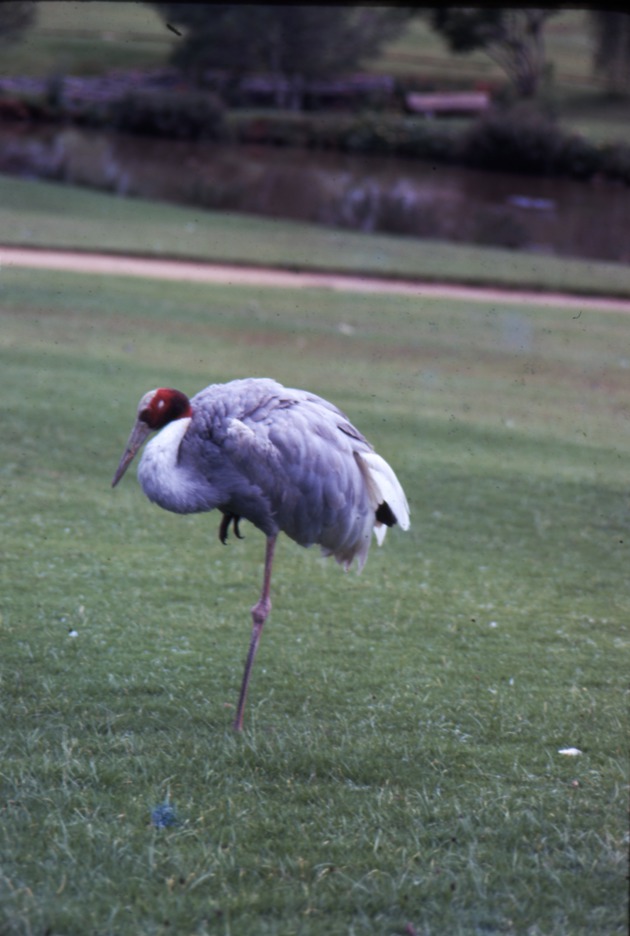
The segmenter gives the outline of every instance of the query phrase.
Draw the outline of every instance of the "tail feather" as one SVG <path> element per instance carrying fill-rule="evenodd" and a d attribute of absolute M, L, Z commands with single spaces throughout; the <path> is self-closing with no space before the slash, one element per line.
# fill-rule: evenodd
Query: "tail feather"
<path fill-rule="evenodd" d="M 381 456 L 374 452 L 362 453 L 355 453 L 355 457 L 364 476 L 375 512 L 376 520 L 374 531 L 378 544 L 381 545 L 386 535 L 387 527 L 397 523 L 404 530 L 408 530 L 410 523 L 409 508 L 405 494 L 393 470 Z"/>
<path fill-rule="evenodd" d="M 373 514 L 373 530 L 379 546 L 383 543 L 388 527 L 397 523 L 406 531 L 409 527 L 409 509 L 404 492 L 394 472 L 382 457 L 373 452 L 361 453 L 354 451 L 354 456 L 358 467 L 364 480 Z M 324 556 L 334 555 L 335 559 L 347 570 L 356 559 L 359 572 L 365 563 L 370 547 L 370 515 L 362 517 L 362 528 L 355 537 L 347 542 L 331 546 L 320 544 Z"/>

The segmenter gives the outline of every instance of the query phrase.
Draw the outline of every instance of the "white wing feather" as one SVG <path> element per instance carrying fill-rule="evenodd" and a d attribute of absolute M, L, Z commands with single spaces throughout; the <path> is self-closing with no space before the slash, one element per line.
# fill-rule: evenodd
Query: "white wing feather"
<path fill-rule="evenodd" d="M 371 494 L 375 502 L 374 506 L 375 510 L 379 504 L 386 502 L 390 508 L 402 530 L 408 530 L 410 522 L 408 503 L 405 494 L 393 470 L 381 456 L 374 452 L 354 454 L 366 467 L 365 475 L 368 480 Z M 387 530 L 387 526 L 377 522 L 374 527 L 374 531 L 378 544 L 382 546 Z"/>

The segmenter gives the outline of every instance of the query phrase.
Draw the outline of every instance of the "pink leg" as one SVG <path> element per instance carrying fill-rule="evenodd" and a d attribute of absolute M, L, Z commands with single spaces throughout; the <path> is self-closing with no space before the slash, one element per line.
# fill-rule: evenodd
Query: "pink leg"
<path fill-rule="evenodd" d="M 237 711 L 233 725 L 234 731 L 241 731 L 243 727 L 243 717 L 249 681 L 263 627 L 271 609 L 270 592 L 271 575 L 276 539 L 275 535 L 267 538 L 263 584 L 260 600 L 251 609 L 253 624 L 250 644 L 241 687 Z"/>

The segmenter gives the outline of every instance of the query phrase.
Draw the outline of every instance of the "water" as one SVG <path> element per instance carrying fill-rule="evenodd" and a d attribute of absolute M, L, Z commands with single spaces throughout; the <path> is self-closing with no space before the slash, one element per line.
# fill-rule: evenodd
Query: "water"
<path fill-rule="evenodd" d="M 211 209 L 235 211 L 313 222 L 338 227 L 506 247 L 558 255 L 622 262 L 630 262 L 630 188 L 599 179 L 590 183 L 487 172 L 432 164 L 416 160 L 362 156 L 269 147 L 234 146 L 204 142 L 159 140 L 108 132 L 56 126 L 35 128 L 13 125 L 0 129 L 0 172 L 62 181 L 130 195 L 190 204 Z"/>

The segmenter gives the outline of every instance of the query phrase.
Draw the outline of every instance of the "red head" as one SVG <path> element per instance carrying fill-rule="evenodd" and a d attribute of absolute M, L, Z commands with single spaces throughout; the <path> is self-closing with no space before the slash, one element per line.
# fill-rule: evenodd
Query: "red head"
<path fill-rule="evenodd" d="M 144 395 L 138 407 L 137 419 L 143 422 L 152 430 L 159 430 L 169 423 L 177 419 L 191 416 L 192 412 L 190 402 L 187 396 L 178 390 L 167 388 L 159 388 Z"/>
<path fill-rule="evenodd" d="M 175 420 L 192 416 L 192 409 L 188 397 L 180 391 L 169 388 L 160 388 L 149 392 L 142 397 L 138 407 L 136 421 L 128 440 L 126 448 L 112 482 L 112 486 L 116 485 L 120 480 L 140 447 L 150 432 L 159 430 Z"/>

